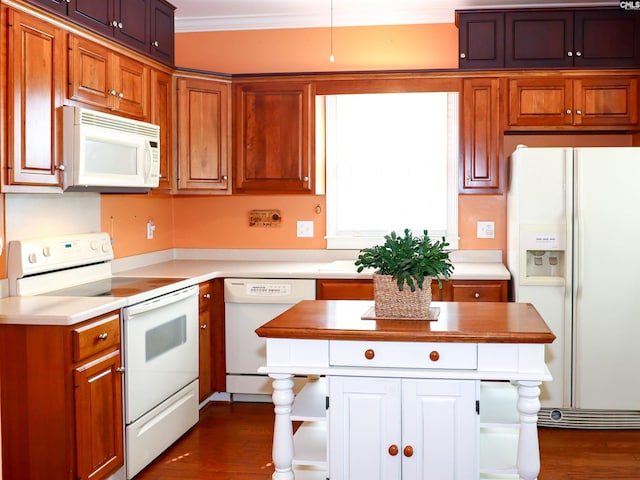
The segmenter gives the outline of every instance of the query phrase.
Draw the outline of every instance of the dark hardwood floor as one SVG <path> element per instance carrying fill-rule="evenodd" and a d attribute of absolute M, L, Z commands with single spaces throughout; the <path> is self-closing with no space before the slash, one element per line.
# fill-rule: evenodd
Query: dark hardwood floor
<path fill-rule="evenodd" d="M 269 480 L 273 469 L 271 462 L 271 446 L 273 422 L 273 405 L 266 403 L 225 403 L 213 402 L 200 411 L 201 421 L 197 425 L 137 476 L 134 480 Z M 539 428 L 542 469 L 538 480 L 640 480 L 640 430 L 574 430 L 550 428 Z"/>

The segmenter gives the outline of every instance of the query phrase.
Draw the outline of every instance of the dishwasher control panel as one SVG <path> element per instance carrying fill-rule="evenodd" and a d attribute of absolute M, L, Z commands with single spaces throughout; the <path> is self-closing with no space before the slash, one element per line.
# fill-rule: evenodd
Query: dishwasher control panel
<path fill-rule="evenodd" d="M 245 291 L 248 296 L 289 296 L 291 293 L 291 284 L 281 283 L 277 284 L 273 283 L 245 283 Z"/>
<path fill-rule="evenodd" d="M 316 293 L 315 280 L 311 279 L 257 279 L 227 278 L 224 282 L 224 295 L 225 303 L 279 303 L 294 304 L 301 300 L 315 299 Z"/>

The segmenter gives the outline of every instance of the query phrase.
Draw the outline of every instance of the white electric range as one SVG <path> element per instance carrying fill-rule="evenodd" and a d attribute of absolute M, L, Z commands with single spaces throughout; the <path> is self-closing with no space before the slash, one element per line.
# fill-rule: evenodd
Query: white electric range
<path fill-rule="evenodd" d="M 103 232 L 11 241 L 8 246 L 8 269 L 10 296 L 117 297 L 126 298 L 126 305 L 122 311 L 122 346 L 124 369 L 125 465 L 126 476 L 129 480 L 198 421 L 198 287 L 185 279 L 167 278 L 146 278 L 114 276 L 111 269 L 114 256 L 109 236 Z"/>

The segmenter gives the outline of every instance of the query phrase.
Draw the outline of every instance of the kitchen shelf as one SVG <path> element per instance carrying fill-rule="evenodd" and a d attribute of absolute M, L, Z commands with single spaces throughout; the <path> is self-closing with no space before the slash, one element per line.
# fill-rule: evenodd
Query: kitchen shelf
<path fill-rule="evenodd" d="M 295 474 L 295 480 L 326 480 L 328 477 L 328 470 L 325 468 L 314 467 L 294 466 L 293 470 Z"/>
<path fill-rule="evenodd" d="M 497 381 L 491 382 L 481 381 L 480 408 L 480 424 L 485 427 L 496 426 L 508 426 L 519 425 L 519 414 L 517 410 L 518 395 L 516 386 L 509 382 L 503 381 Z"/>
<path fill-rule="evenodd" d="M 480 473 L 493 474 L 518 474 L 516 464 L 519 433 L 519 429 L 514 427 L 494 428 L 485 427 L 480 429 Z"/>
<path fill-rule="evenodd" d="M 327 422 L 323 421 L 321 422 L 304 422 L 297 430 L 293 438 L 294 446 L 294 452 L 293 465 L 298 465 L 318 467 L 327 467 Z"/>
<path fill-rule="evenodd" d="M 326 420 L 326 408 L 327 386 L 326 378 L 322 377 L 310 377 L 307 382 L 295 398 L 290 417 L 292 421 L 315 421 Z"/>

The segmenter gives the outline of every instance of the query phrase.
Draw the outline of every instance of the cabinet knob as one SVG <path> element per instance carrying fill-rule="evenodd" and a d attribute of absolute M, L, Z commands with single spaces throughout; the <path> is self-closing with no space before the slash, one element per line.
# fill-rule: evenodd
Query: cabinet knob
<path fill-rule="evenodd" d="M 228 179 L 227 175 L 223 175 L 222 178 L 223 181 L 226 181 Z"/>
<path fill-rule="evenodd" d="M 200 327 L 200 329 L 205 330 L 207 329 L 207 324 L 201 324 Z"/>
<path fill-rule="evenodd" d="M 110 23 L 110 26 L 115 27 L 117 27 L 118 23 L 116 20 L 112 20 Z"/>
<path fill-rule="evenodd" d="M 439 352 L 434 350 L 435 351 L 430 352 L 429 357 L 431 361 L 435 362 L 439 360 Z"/>
<path fill-rule="evenodd" d="M 576 109 L 576 114 L 578 115 L 582 115 L 582 112 L 579 108 L 577 111 Z"/>
<path fill-rule="evenodd" d="M 306 182 L 310 181 L 309 180 L 309 178 L 310 177 L 307 176 L 303 177 L 303 181 Z"/>
<path fill-rule="evenodd" d="M 114 90 L 109 90 L 109 92 L 108 93 L 113 96 L 116 96 L 117 94 L 118 93 Z"/>
<path fill-rule="evenodd" d="M 568 51 L 567 54 L 568 57 L 572 57 L 573 56 L 573 52 L 572 51 Z"/>
<path fill-rule="evenodd" d="M 365 358 L 369 360 L 373 359 L 375 355 L 375 353 L 373 349 L 367 349 L 364 354 Z"/>
<path fill-rule="evenodd" d="M 466 54 L 464 53 L 460 53 L 460 58 L 462 59 L 466 59 Z"/>
<path fill-rule="evenodd" d="M 477 299 L 481 298 L 480 297 L 480 293 L 479 292 L 475 292 L 474 294 L 474 298 Z"/>
<path fill-rule="evenodd" d="M 125 371 L 125 367 L 119 367 L 115 369 L 117 370 L 116 371 L 120 373 L 124 373 Z"/>
<path fill-rule="evenodd" d="M 409 445 L 408 445 L 403 449 L 403 453 L 405 457 L 412 457 L 414 452 L 413 449 L 413 447 Z"/>
<path fill-rule="evenodd" d="M 121 28 L 122 30 L 123 26 L 122 22 L 118 22 L 117 26 L 120 30 Z"/>
<path fill-rule="evenodd" d="M 566 111 L 566 115 L 567 113 L 568 115 L 572 114 L 572 110 L 571 109 L 567 109 Z"/>
<path fill-rule="evenodd" d="M 63 171 L 65 170 L 65 166 L 63 165 L 59 165 L 55 166 L 55 169 L 59 171 Z"/>
<path fill-rule="evenodd" d="M 211 298 L 211 294 L 209 293 L 205 293 L 204 295 L 203 293 L 203 298 L 208 300 L 209 299 Z"/>
<path fill-rule="evenodd" d="M 396 456 L 399 452 L 398 446 L 394 444 L 392 444 L 388 449 L 388 453 L 392 456 Z"/>
<path fill-rule="evenodd" d="M 157 40 L 152 42 L 152 46 L 157 47 L 159 46 L 159 42 Z"/>
<path fill-rule="evenodd" d="M 575 55 L 578 57 L 581 57 L 582 55 L 581 51 L 577 51 L 576 53 L 575 51 Z"/>
<path fill-rule="evenodd" d="M 121 92 L 117 94 L 118 98 L 122 99 L 123 97 L 124 99 L 124 94 L 125 93 Z"/>
<path fill-rule="evenodd" d="M 108 337 L 108 333 L 104 332 L 102 333 L 100 333 L 97 338 L 100 340 L 106 340 Z"/>

